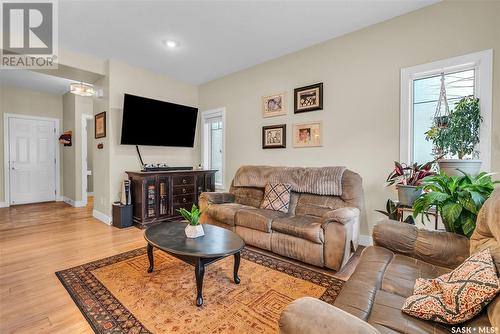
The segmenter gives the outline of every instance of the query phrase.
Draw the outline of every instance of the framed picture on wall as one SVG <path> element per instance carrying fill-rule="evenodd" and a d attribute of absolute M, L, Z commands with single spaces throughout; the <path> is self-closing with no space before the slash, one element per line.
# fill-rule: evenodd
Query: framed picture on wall
<path fill-rule="evenodd" d="M 286 148 L 286 124 L 279 125 L 263 126 L 262 131 L 262 149 L 281 148 Z"/>
<path fill-rule="evenodd" d="M 106 137 L 106 112 L 101 112 L 103 113 L 96 114 L 94 118 L 95 118 L 95 123 L 94 121 L 95 127 L 95 139 L 103 138 Z"/>
<path fill-rule="evenodd" d="M 262 113 L 264 118 L 277 116 L 286 115 L 287 111 L 286 110 L 286 91 L 278 94 L 262 97 Z"/>
<path fill-rule="evenodd" d="M 322 146 L 322 123 L 318 121 L 319 122 L 314 122 L 295 124 L 293 126 L 293 143 L 294 147 L 313 147 Z"/>
<path fill-rule="evenodd" d="M 307 86 L 294 89 L 294 113 L 299 113 L 312 111 L 319 110 L 323 110 L 323 83 L 318 83 L 316 84 Z"/>

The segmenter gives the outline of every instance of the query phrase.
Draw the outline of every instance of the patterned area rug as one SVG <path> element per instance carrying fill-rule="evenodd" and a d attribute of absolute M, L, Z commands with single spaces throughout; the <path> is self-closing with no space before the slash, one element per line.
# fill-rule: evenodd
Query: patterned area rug
<path fill-rule="evenodd" d="M 279 317 L 284 307 L 294 300 L 304 296 L 312 296 L 332 304 L 342 287 L 343 281 L 315 271 L 250 250 L 244 250 L 242 254 L 239 275 L 241 282 L 238 286 L 232 282 L 233 256 L 226 258 L 206 266 L 203 291 L 204 303 L 202 307 L 195 306 L 196 287 L 193 267 L 163 252 L 155 250 L 155 270 L 152 274 L 147 274 L 148 262 L 145 247 L 55 273 L 58 277 L 96 333 L 277 333 Z"/>

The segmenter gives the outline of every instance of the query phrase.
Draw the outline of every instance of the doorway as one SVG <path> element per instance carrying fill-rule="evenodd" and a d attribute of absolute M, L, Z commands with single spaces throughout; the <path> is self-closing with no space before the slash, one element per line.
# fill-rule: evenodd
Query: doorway
<path fill-rule="evenodd" d="M 82 114 L 82 182 L 82 200 L 86 206 L 87 205 L 89 196 L 93 196 L 93 154 L 94 124 L 94 119 L 93 115 L 86 114 Z"/>
<path fill-rule="evenodd" d="M 59 149 L 56 136 L 59 125 L 58 119 L 12 114 L 4 114 L 4 147 L 5 157 L 4 162 L 5 186 L 5 194 L 7 205 L 13 205 L 54 201 L 58 198 L 59 186 Z"/>

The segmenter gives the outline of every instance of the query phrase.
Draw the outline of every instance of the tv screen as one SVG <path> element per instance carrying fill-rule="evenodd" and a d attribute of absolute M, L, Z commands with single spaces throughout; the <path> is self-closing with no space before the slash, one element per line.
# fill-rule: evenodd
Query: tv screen
<path fill-rule="evenodd" d="M 121 144 L 138 145 L 164 146 L 185 147 L 193 147 L 197 121 L 197 108 L 141 97 L 128 94 L 125 94 L 124 101 L 121 140 Z"/>

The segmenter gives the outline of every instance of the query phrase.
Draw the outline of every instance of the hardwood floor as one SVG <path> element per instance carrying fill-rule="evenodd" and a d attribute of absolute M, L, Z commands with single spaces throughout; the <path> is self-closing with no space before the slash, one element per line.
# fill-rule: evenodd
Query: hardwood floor
<path fill-rule="evenodd" d="M 85 208 L 73 208 L 61 202 L 18 206 L 10 208 L 0 209 L 0 333 L 94 333 L 68 294 L 54 274 L 57 271 L 130 250 L 145 246 L 142 232 L 134 227 L 122 230 L 108 226 L 92 217 L 91 203 Z"/>
<path fill-rule="evenodd" d="M 61 270 L 145 246 L 142 231 L 133 227 L 121 230 L 107 225 L 92 217 L 92 199 L 86 208 L 74 208 L 61 202 L 18 206 L 0 209 L 0 334 L 17 333 L 94 333 L 54 273 Z M 359 255 L 359 250 L 340 273 L 325 271 L 341 279 L 347 279 L 355 268 Z"/>

